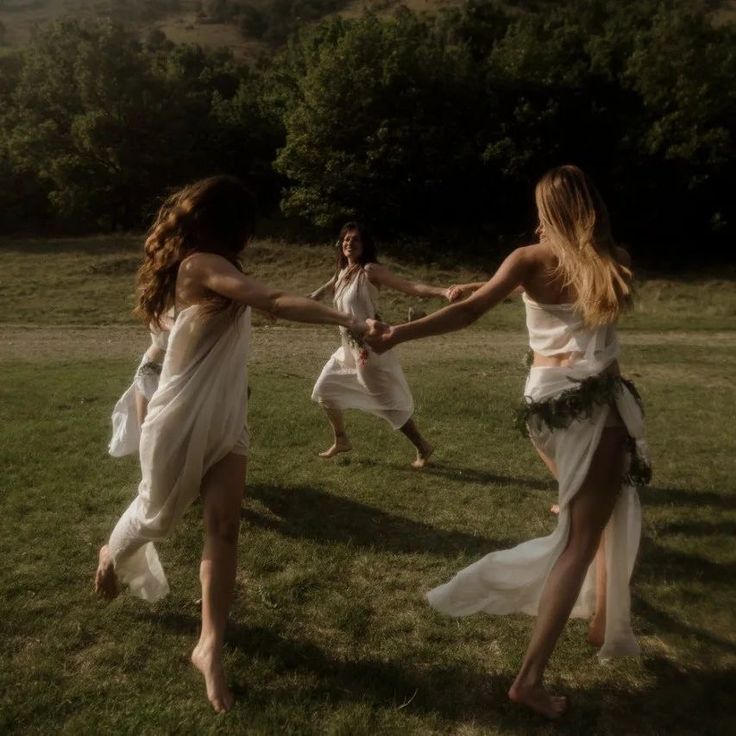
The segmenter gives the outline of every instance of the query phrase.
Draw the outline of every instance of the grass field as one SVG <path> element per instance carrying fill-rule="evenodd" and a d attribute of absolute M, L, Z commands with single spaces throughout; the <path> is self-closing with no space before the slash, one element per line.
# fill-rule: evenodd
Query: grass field
<path fill-rule="evenodd" d="M 549 681 L 572 697 L 572 711 L 555 726 L 514 708 L 505 697 L 533 623 L 526 617 L 447 619 L 427 608 L 421 594 L 488 551 L 543 534 L 556 524 L 548 512 L 555 490 L 529 445 L 511 429 L 511 411 L 523 384 L 524 322 L 518 301 L 504 304 L 469 331 L 401 347 L 402 362 L 416 399 L 418 424 L 437 445 L 437 464 L 421 473 L 409 471 L 409 444 L 374 417 L 349 415 L 355 451 L 330 463 L 314 456 L 328 441 L 325 423 L 308 396 L 313 382 L 337 341 L 331 328 L 260 325 L 255 330 L 251 377 L 252 448 L 236 596 L 226 648 L 227 664 L 239 702 L 228 716 L 214 717 L 187 657 L 198 630 L 198 563 L 202 534 L 197 506 L 160 550 L 173 592 L 155 606 L 124 595 L 107 606 L 95 600 L 91 586 L 97 549 L 136 490 L 138 471 L 134 462 L 106 456 L 110 409 L 128 382 L 147 337 L 130 319 L 131 289 L 139 242 L 131 237 L 77 241 L 0 241 L 0 366 L 0 505 L 0 733 L 33 734 L 459 734 L 702 735 L 736 733 L 736 631 L 734 609 L 736 506 L 735 290 L 732 273 L 690 275 L 687 279 L 650 278 L 641 282 L 639 309 L 622 323 L 623 365 L 644 394 L 655 472 L 654 486 L 642 491 L 645 531 L 633 585 L 634 622 L 644 656 L 601 667 L 584 641 L 584 622 L 570 622 L 551 663 Z M 329 274 L 330 248 L 265 243 L 253 246 L 248 261 L 253 274 L 301 293 L 313 287 Z M 404 273 L 448 283 L 482 275 L 479 271 L 397 265 Z M 385 297 L 387 319 L 401 319 L 410 301 Z"/>

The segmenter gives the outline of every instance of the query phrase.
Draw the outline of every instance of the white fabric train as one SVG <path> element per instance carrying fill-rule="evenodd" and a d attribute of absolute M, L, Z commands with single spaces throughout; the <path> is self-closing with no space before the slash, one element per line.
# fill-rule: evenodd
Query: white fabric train
<path fill-rule="evenodd" d="M 158 356 L 167 349 L 169 329 L 151 330 L 151 344 L 144 354 L 136 370 L 133 382 L 115 404 L 111 418 L 112 426 L 112 433 L 108 451 L 111 456 L 118 457 L 138 453 L 141 433 L 137 413 L 135 395 L 137 389 L 149 402 L 158 385 L 162 364 L 153 359 L 153 355 Z"/>
<path fill-rule="evenodd" d="M 429 592 L 426 597 L 433 607 L 451 616 L 463 616 L 481 611 L 493 614 L 523 613 L 536 615 L 541 594 L 549 572 L 567 544 L 570 523 L 569 504 L 585 479 L 611 408 L 607 405 L 595 407 L 591 418 L 576 420 L 566 429 L 530 428 L 534 442 L 555 461 L 558 471 L 560 512 L 556 529 L 550 535 L 525 542 L 511 549 L 492 552 L 459 572 L 447 583 Z M 615 330 L 611 326 L 588 330 L 570 305 L 540 305 L 525 297 L 531 345 L 551 354 L 572 351 L 574 363 L 567 367 L 532 367 L 525 388 L 525 397 L 534 402 L 545 401 L 573 388 L 573 381 L 600 374 L 617 358 L 619 350 Z M 639 647 L 631 628 L 629 582 L 638 550 L 641 530 L 641 509 L 636 489 L 624 483 L 605 532 L 605 545 L 607 569 L 607 602 L 605 640 L 598 654 L 600 659 L 639 654 Z M 629 435 L 635 440 L 642 454 L 646 454 L 643 417 L 638 402 L 626 387 L 622 386 L 616 398 L 616 407 Z M 572 617 L 590 617 L 594 611 L 595 593 L 595 561 L 588 570 L 580 595 L 572 612 Z"/>
<path fill-rule="evenodd" d="M 394 349 L 380 355 L 351 341 L 345 329 L 341 328 L 341 345 L 330 358 L 324 367 L 313 389 L 312 399 L 329 408 L 361 410 L 383 418 L 395 429 L 401 428 L 411 417 L 414 410 L 413 398 Z M 341 272 L 337 282 L 334 304 L 336 309 L 350 314 L 360 320 L 376 318 L 378 289 L 371 283 L 362 267 L 347 285 L 340 287 L 345 271 Z"/>
<path fill-rule="evenodd" d="M 250 308 L 235 320 L 228 312 L 208 316 L 195 304 L 179 312 L 172 329 L 158 388 L 151 399 L 141 432 L 140 457 L 142 478 L 135 498 L 118 522 L 110 537 L 109 546 L 119 580 L 130 588 L 130 592 L 148 601 L 154 601 L 168 594 L 169 587 L 153 543 L 167 536 L 199 494 L 203 477 L 210 468 L 229 453 L 246 455 L 248 446 L 247 413 L 247 362 L 250 340 Z"/>

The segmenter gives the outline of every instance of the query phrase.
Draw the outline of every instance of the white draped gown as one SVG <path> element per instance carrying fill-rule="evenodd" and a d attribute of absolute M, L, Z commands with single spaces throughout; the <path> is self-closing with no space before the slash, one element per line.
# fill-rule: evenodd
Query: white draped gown
<path fill-rule="evenodd" d="M 149 403 L 147 415 L 141 430 L 140 447 L 141 478 L 137 495 L 116 525 L 109 540 L 109 547 L 118 579 L 135 595 L 149 601 L 158 600 L 168 593 L 169 587 L 153 543 L 170 534 L 185 512 L 200 494 L 202 479 L 211 467 L 230 453 L 246 455 L 248 447 L 247 409 L 247 362 L 250 340 L 250 308 L 235 318 L 230 311 L 209 315 L 197 304 L 178 313 L 171 332 L 159 384 Z"/>
<path fill-rule="evenodd" d="M 609 405 L 596 406 L 591 417 L 575 420 L 568 428 L 551 430 L 545 427 L 529 426 L 534 443 L 554 460 L 558 470 L 558 501 L 560 508 L 557 527 L 550 535 L 525 542 L 511 549 L 492 552 L 459 572 L 448 582 L 427 593 L 428 602 L 437 610 L 452 616 L 463 616 L 481 611 L 493 614 L 525 613 L 536 616 L 541 594 L 550 570 L 566 546 L 570 522 L 569 504 L 583 484 L 605 425 L 620 422 Z M 531 349 L 544 355 L 574 352 L 571 366 L 562 367 L 532 367 L 525 386 L 525 399 L 535 402 L 546 401 L 576 386 L 570 379 L 580 380 L 603 373 L 619 355 L 619 346 L 614 325 L 592 329 L 585 326 L 580 315 L 569 304 L 547 305 L 536 303 L 524 295 Z M 604 534 L 607 571 L 607 598 L 605 640 L 598 654 L 600 659 L 639 654 L 639 648 L 631 627 L 629 583 L 637 553 L 641 530 L 641 510 L 636 488 L 622 481 L 622 488 Z M 616 409 L 640 456 L 647 458 L 642 410 L 630 391 L 623 385 L 615 398 Z M 571 616 L 587 618 L 594 613 L 596 564 L 592 562 Z"/>
<path fill-rule="evenodd" d="M 379 355 L 366 346 L 354 341 L 345 328 L 340 328 L 341 344 L 325 365 L 313 389 L 312 399 L 329 409 L 356 409 L 373 414 L 385 420 L 395 429 L 399 429 L 412 417 L 414 410 L 413 398 L 394 349 Z M 334 304 L 336 309 L 350 314 L 359 320 L 376 319 L 378 290 L 369 280 L 365 270 L 361 268 L 348 284 L 344 283 L 345 270 L 339 274 L 335 290 Z"/>
<path fill-rule="evenodd" d="M 151 329 L 151 344 L 144 354 L 136 370 L 133 382 L 115 404 L 111 418 L 112 424 L 112 434 L 108 449 L 110 456 L 117 457 L 138 453 L 141 433 L 136 406 L 136 391 L 150 401 L 158 386 L 162 364 L 153 360 L 152 355 L 167 351 L 169 329 Z"/>

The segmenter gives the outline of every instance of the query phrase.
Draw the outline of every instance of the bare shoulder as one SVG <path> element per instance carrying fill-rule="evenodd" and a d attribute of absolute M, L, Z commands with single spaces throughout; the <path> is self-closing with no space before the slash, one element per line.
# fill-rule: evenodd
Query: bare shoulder
<path fill-rule="evenodd" d="M 614 252 L 616 259 L 620 264 L 629 269 L 631 268 L 632 263 L 630 255 L 626 249 L 620 246 L 615 246 Z"/>
<path fill-rule="evenodd" d="M 527 245 L 518 247 L 507 256 L 506 263 L 516 269 L 522 269 L 528 273 L 547 263 L 551 254 L 548 254 L 545 247 L 539 244 Z"/>
<path fill-rule="evenodd" d="M 364 265 L 363 269 L 371 282 L 379 282 L 390 272 L 387 267 L 375 262 L 371 262 Z"/>
<path fill-rule="evenodd" d="M 232 265 L 226 258 L 214 253 L 200 252 L 196 252 L 184 258 L 180 265 L 180 272 L 187 276 L 194 276 L 198 274 L 210 273 L 224 269 L 229 269 Z"/>

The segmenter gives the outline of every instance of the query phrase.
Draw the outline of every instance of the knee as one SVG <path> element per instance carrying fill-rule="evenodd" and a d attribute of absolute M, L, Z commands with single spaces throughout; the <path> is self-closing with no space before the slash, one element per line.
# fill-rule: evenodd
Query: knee
<path fill-rule="evenodd" d="M 568 554 L 577 561 L 586 565 L 590 564 L 594 558 L 598 548 L 601 534 L 596 534 L 589 530 L 585 530 L 571 535 L 566 550 Z"/>
<path fill-rule="evenodd" d="M 207 515 L 204 520 L 205 526 L 205 532 L 208 537 L 215 538 L 222 542 L 232 545 L 236 545 L 238 541 L 240 525 L 240 519 L 232 517 L 223 513 L 219 513 L 215 511 Z"/>

